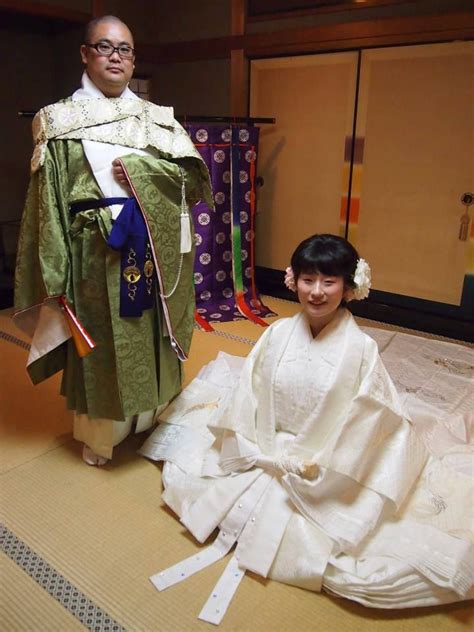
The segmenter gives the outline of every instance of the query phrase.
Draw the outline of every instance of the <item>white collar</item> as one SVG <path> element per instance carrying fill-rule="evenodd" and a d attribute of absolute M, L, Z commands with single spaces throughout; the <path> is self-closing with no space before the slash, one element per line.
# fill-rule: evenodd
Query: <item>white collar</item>
<path fill-rule="evenodd" d="M 88 75 L 86 69 L 83 73 L 81 80 L 81 87 L 73 93 L 72 98 L 74 100 L 79 100 L 91 98 L 107 98 L 93 82 Z M 127 86 L 119 97 L 121 98 L 140 99 Z"/>

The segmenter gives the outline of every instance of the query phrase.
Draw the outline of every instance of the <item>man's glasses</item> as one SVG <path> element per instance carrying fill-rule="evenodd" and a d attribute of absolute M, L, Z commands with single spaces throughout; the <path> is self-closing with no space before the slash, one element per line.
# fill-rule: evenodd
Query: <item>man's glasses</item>
<path fill-rule="evenodd" d="M 133 48 L 127 45 L 121 45 L 115 48 L 112 44 L 105 42 L 99 42 L 95 44 L 86 44 L 87 47 L 95 49 L 101 56 L 109 57 L 116 52 L 118 52 L 119 56 L 124 59 L 129 59 L 133 58 L 135 52 Z"/>

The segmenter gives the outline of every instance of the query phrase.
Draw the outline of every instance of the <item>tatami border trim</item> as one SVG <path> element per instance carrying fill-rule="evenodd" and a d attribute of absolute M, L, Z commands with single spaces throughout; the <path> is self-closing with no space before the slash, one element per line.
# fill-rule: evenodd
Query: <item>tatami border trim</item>
<path fill-rule="evenodd" d="M 33 550 L 4 525 L 0 523 L 0 549 L 54 599 L 92 632 L 125 632 L 124 628 L 98 606 L 94 603 L 60 573 Z"/>
<path fill-rule="evenodd" d="M 17 345 L 29 351 L 31 347 L 32 346 L 28 343 L 8 333 L 1 330 L 0 331 L 0 338 Z"/>

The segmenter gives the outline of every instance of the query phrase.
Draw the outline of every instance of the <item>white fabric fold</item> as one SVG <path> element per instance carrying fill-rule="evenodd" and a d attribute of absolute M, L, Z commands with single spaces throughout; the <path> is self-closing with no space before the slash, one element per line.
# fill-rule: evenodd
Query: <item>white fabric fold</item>
<path fill-rule="evenodd" d="M 474 583 L 474 552 L 470 543 L 445 533 L 426 524 L 421 525 L 408 519 L 399 521 L 392 520 L 384 522 L 373 536 L 359 552 L 361 558 L 377 555 L 383 555 L 406 561 L 434 584 L 457 593 L 459 597 L 465 598 Z"/>
<path fill-rule="evenodd" d="M 339 550 L 353 550 L 375 526 L 384 507 L 385 499 L 375 492 L 367 488 L 362 487 L 356 482 L 351 479 L 336 472 L 324 469 L 318 479 L 314 481 L 307 481 L 291 473 L 284 476 L 281 482 L 287 492 L 290 499 L 300 512 L 313 524 L 320 528 L 337 543 Z"/>
<path fill-rule="evenodd" d="M 37 307 L 36 315 L 37 319 L 32 329 L 33 336 L 30 350 L 27 362 L 28 366 L 60 345 L 72 336 L 71 332 L 57 298 L 47 298 L 42 305 Z"/>
<path fill-rule="evenodd" d="M 266 492 L 262 496 L 251 517 L 247 522 L 238 543 L 236 554 L 240 567 L 254 572 L 266 578 L 273 562 L 287 526 L 293 512 L 286 493 L 277 480 L 273 478 Z"/>
<path fill-rule="evenodd" d="M 261 501 L 272 482 L 272 478 L 265 474 L 261 474 L 246 490 L 238 499 L 222 521 L 218 536 L 211 546 L 163 571 L 156 573 L 150 579 L 157 589 L 161 591 L 179 582 L 209 566 L 226 555 L 234 545 Z M 231 560 L 201 612 L 199 618 L 215 624 L 220 622 L 245 572 L 245 564 L 239 561 L 240 555 L 238 550 L 236 554 Z M 199 520 L 199 515 L 195 514 L 195 519 Z"/>
<path fill-rule="evenodd" d="M 204 542 L 224 519 L 232 507 L 237 503 L 244 492 L 261 476 L 266 476 L 259 469 L 251 472 L 247 472 L 229 479 L 219 479 L 203 493 L 201 497 L 185 508 L 181 517 L 181 521 L 199 542 Z"/>

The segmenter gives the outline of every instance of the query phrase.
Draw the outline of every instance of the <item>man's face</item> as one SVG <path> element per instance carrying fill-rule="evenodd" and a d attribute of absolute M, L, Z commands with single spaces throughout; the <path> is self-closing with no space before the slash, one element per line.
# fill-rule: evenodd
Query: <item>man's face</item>
<path fill-rule="evenodd" d="M 133 74 L 134 64 L 134 57 L 127 59 L 121 58 L 117 50 L 108 57 L 100 54 L 96 49 L 83 45 L 80 50 L 82 61 L 86 66 L 88 75 L 93 82 L 102 92 L 106 97 L 117 97 L 121 95 Z M 97 44 L 101 42 L 105 42 L 115 47 L 126 45 L 133 48 L 134 43 L 131 33 L 124 23 L 114 22 L 104 22 L 97 24 L 91 35 L 91 40 L 88 44 Z"/>

